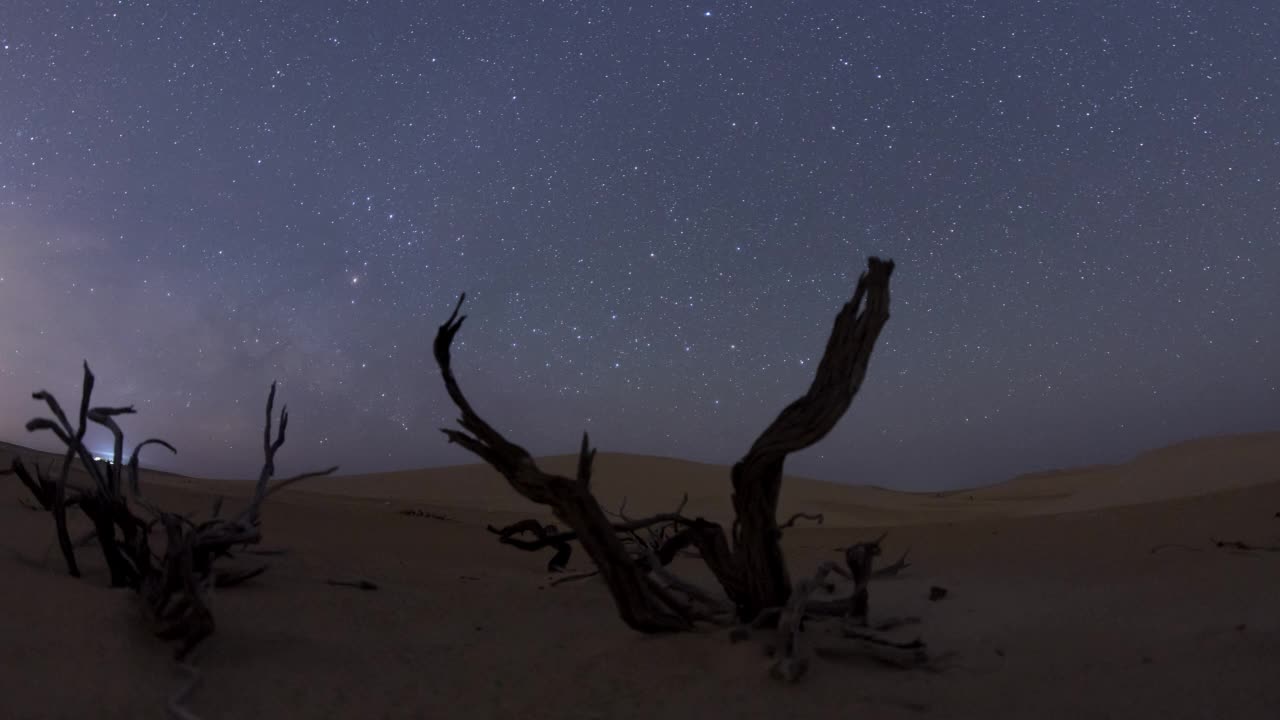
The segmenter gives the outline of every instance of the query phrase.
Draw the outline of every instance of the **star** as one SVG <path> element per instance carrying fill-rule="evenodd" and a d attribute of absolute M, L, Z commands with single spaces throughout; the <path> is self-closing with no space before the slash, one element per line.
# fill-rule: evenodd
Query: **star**
<path fill-rule="evenodd" d="M 350 472 L 474 461 L 425 430 L 449 404 L 430 350 L 432 335 L 465 290 L 468 319 L 453 348 L 459 378 L 476 408 L 535 453 L 558 453 L 591 416 L 602 447 L 728 464 L 814 380 L 831 327 L 871 254 L 896 259 L 890 316 L 849 413 L 815 451 L 788 458 L 788 472 L 910 489 L 958 487 L 1044 467 L 1113 462 L 1186 437 L 1274 427 L 1280 347 L 1269 269 L 1280 264 L 1275 232 L 1275 62 L 1257 33 L 1275 23 L 1268 3 L 1215 5 L 1214 14 L 1175 14 L 1158 3 L 1103 3 L 1085 19 L 1043 3 L 997 3 L 975 15 L 833 1 L 804 10 L 638 5 L 628 12 L 516 3 L 497 20 L 454 4 L 317 8 L 302 21 L 251 3 L 190 15 L 142 3 L 110 23 L 82 4 L 17 3 L 0 32 L 5 113 L 0 113 L 0 298 L 1 307 L 0 440 L 24 442 L 32 390 L 73 384 L 87 358 L 109 400 L 138 406 L 129 431 L 171 439 L 183 454 L 153 460 L 177 471 L 252 477 L 256 458 L 224 449 L 254 447 L 256 428 L 246 414 L 272 379 L 284 381 L 299 440 Z"/>

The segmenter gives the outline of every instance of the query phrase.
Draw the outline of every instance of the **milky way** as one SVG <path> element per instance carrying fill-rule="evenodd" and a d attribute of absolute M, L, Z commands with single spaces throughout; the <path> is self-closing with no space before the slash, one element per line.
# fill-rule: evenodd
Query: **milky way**
<path fill-rule="evenodd" d="M 84 358 L 98 374 L 100 402 L 138 406 L 124 426 L 134 440 L 161 434 L 180 448 L 176 459 L 151 455 L 153 465 L 207 476 L 251 476 L 259 463 L 262 405 L 273 378 L 292 411 L 291 436 L 280 461 L 296 469 L 333 462 L 352 472 L 474 462 L 436 430 L 455 419 L 429 352 L 433 334 L 464 290 L 469 318 L 454 352 L 460 380 L 482 414 L 536 454 L 574 452 L 584 429 L 601 449 L 732 463 L 780 409 L 806 389 L 834 318 L 870 254 L 895 258 L 893 311 L 860 396 L 832 435 L 788 463 L 791 473 L 904 488 L 957 487 L 1047 467 L 1122 460 L 1143 449 L 1199 435 L 1280 428 L 1280 5 L 1270 2 L 907 2 L 681 3 L 107 2 L 5 1 L 0 18 L 0 439 L 31 442 L 21 425 L 40 410 L 29 392 L 46 387 L 74 405 Z"/>

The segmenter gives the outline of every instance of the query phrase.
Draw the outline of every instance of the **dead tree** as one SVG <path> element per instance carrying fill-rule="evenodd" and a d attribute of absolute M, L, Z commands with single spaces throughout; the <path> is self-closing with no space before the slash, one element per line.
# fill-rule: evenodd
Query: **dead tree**
<path fill-rule="evenodd" d="M 281 410 L 277 436 L 272 440 L 272 417 L 276 386 L 273 382 L 267 401 L 264 437 L 264 463 L 249 504 L 235 517 L 220 518 L 221 500 L 215 502 L 211 518 L 198 524 L 186 516 L 162 510 L 144 497 L 139 486 L 139 450 L 153 443 L 177 452 L 170 444 L 153 438 L 137 444 L 124 465 L 124 436 L 114 418 L 135 412 L 132 407 L 89 407 L 95 379 L 86 362 L 77 425 L 72 425 L 55 396 L 42 390 L 32 396 L 46 404 L 54 418 L 37 418 L 27 422 L 27 431 L 49 430 L 67 447 L 57 479 L 51 481 L 38 471 L 34 481 L 18 460 L 12 470 L 31 491 L 40 505 L 54 515 L 57 537 L 70 575 L 79 578 L 80 572 L 66 522 L 67 510 L 77 506 L 93 524 L 93 534 L 107 562 L 112 586 L 132 588 L 140 595 L 162 638 L 180 641 L 176 656 L 181 659 L 214 630 L 209 600 L 213 588 L 236 585 L 265 571 L 265 566 L 236 570 L 215 569 L 215 562 L 261 540 L 260 507 L 269 496 L 300 479 L 333 473 L 337 468 L 299 475 L 272 484 L 275 454 L 284 443 L 288 417 L 287 409 Z M 113 434 L 114 450 L 111 461 L 99 464 L 83 442 L 89 421 L 106 427 Z M 77 458 L 93 485 L 79 486 L 70 482 L 70 469 Z M 152 552 L 152 533 L 157 527 L 164 535 L 163 552 Z M 146 512 L 147 520 L 136 514 L 130 502 Z"/>
<path fill-rule="evenodd" d="M 478 415 L 462 392 L 451 365 L 451 346 L 466 317 L 459 315 L 465 292 L 447 321 L 438 328 L 433 351 L 448 394 L 461 413 L 460 429 L 442 429 L 447 437 L 493 466 L 522 497 L 549 507 L 589 555 L 605 580 L 624 623 L 644 633 L 689 630 L 695 621 L 706 618 L 686 588 L 665 581 L 629 553 L 619 534 L 670 522 L 677 530 L 655 554 L 671 556 L 685 549 L 696 549 L 724 590 L 740 621 L 749 622 L 769 610 L 785 607 L 793 589 L 781 545 L 777 511 L 785 459 L 790 454 L 813 445 L 826 436 L 846 412 L 865 377 L 873 346 L 889 316 L 889 281 L 895 264 L 872 257 L 850 300 L 839 313 L 808 392 L 782 410 L 731 470 L 732 497 L 735 519 L 730 533 L 714 522 L 677 513 L 612 523 L 590 491 L 593 450 L 584 432 L 575 479 L 544 472 L 524 448 L 508 440 Z"/>

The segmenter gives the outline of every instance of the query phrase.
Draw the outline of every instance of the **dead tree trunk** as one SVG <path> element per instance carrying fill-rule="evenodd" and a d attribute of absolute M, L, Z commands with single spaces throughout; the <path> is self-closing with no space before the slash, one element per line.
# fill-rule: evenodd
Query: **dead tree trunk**
<path fill-rule="evenodd" d="M 874 345 L 889 316 L 889 280 L 895 264 L 871 257 L 851 300 L 840 311 L 811 385 L 804 395 L 786 407 L 733 467 L 731 474 L 735 520 L 731 539 L 715 522 L 669 515 L 619 525 L 611 523 L 591 493 L 589 485 L 593 453 L 584 434 L 576 480 L 542 472 L 525 449 L 507 440 L 477 415 L 462 392 L 451 368 L 450 347 L 466 316 L 458 317 L 465 293 L 446 322 L 438 328 L 433 351 L 449 396 L 463 415 L 458 421 L 463 430 L 442 429 L 450 441 L 460 444 L 496 469 L 519 494 L 549 508 L 573 531 L 604 577 L 624 622 L 639 631 L 652 632 L 688 629 L 698 614 L 667 591 L 626 550 L 617 532 L 663 522 L 675 523 L 679 531 L 657 553 L 661 557 L 695 546 L 736 607 L 740 620 L 750 621 L 766 610 L 786 606 L 792 587 L 781 545 L 777 511 L 785 459 L 791 453 L 811 446 L 826 436 L 846 412 L 863 381 Z"/>
<path fill-rule="evenodd" d="M 810 447 L 826 436 L 844 415 L 864 380 L 874 345 L 889 316 L 889 279 L 894 267 L 892 261 L 883 262 L 873 257 L 858 283 L 854 295 L 837 316 L 823 356 L 807 393 L 786 407 L 733 468 L 732 475 L 737 532 L 734 539 L 740 568 L 747 580 L 747 597 L 739 599 L 748 617 L 766 608 L 785 605 L 792 587 L 782 553 L 776 515 L 785 460 L 788 454 Z M 865 309 L 859 310 L 865 298 Z"/>

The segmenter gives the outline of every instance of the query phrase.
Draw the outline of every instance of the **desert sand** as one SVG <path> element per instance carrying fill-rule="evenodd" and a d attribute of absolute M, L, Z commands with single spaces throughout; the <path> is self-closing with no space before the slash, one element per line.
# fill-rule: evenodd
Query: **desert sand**
<path fill-rule="evenodd" d="M 1199 440 L 1147 453 L 1126 464 L 1031 475 L 986 488 L 944 493 L 905 493 L 787 478 L 781 512 L 822 512 L 826 523 L 788 530 L 785 541 L 794 578 L 839 555 L 834 549 L 887 532 L 887 560 L 910 547 L 910 569 L 872 585 L 871 616 L 920 615 L 920 633 L 943 661 L 935 671 L 891 669 L 859 657 L 819 659 L 801 682 L 788 686 L 770 680 L 759 641 L 731 644 L 724 630 L 665 637 L 641 636 L 622 625 L 602 584 L 592 579 L 550 587 L 545 555 L 500 546 L 484 526 L 549 515 L 511 492 L 495 472 L 479 465 L 317 480 L 273 497 L 265 509 L 263 547 L 288 551 L 265 559 L 270 570 L 250 583 L 215 595 L 218 630 L 195 654 L 204 679 L 188 706 L 203 718 L 758 718 L 806 717 L 917 718 L 1280 718 L 1280 553 L 1231 551 L 1211 545 L 1211 537 L 1280 546 L 1280 432 Z M 158 718 L 183 676 L 171 659 L 172 647 L 151 636 L 129 591 L 109 589 L 99 554 L 80 551 L 85 578 L 67 578 L 48 515 L 22 506 L 25 490 L 11 476 L 0 483 L 0 600 L 0 716 L 8 718 Z M 671 459 L 600 453 L 593 482 L 603 505 L 639 514 L 673 509 L 687 491 L 686 513 L 724 520 L 729 514 L 728 468 Z M 146 492 L 170 508 L 206 511 L 216 494 L 234 505 L 249 485 L 149 473 Z M 543 468 L 570 473 L 575 457 L 540 459 Z M 329 579 L 373 581 L 376 592 L 328 585 Z M 37 454 L 4 445 L 0 461 L 7 468 L 10 454 Z M 696 561 L 679 560 L 677 570 L 697 577 Z M 570 569 L 589 570 L 584 553 L 576 552 Z M 940 602 L 928 600 L 935 584 L 950 591 Z M 403 515 L 414 508 L 449 519 Z"/>

